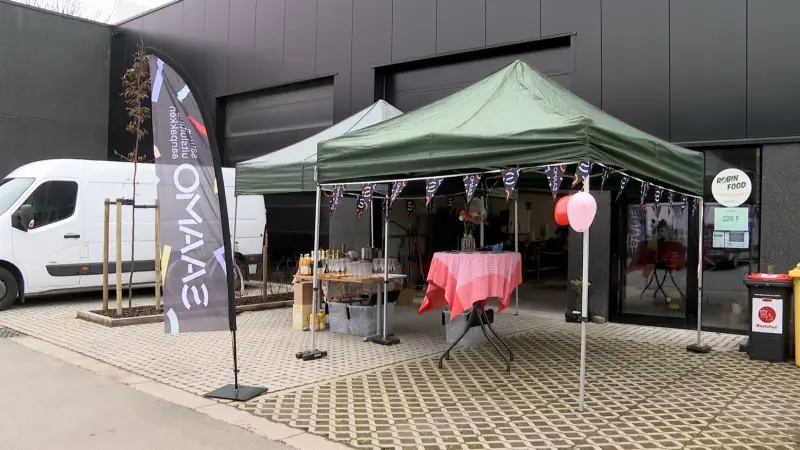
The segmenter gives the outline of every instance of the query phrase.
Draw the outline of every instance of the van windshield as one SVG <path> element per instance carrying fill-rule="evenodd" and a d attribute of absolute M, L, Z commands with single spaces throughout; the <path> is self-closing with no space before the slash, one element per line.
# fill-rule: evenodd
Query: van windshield
<path fill-rule="evenodd" d="M 34 182 L 34 178 L 7 178 L 0 181 L 0 214 L 5 213 Z"/>

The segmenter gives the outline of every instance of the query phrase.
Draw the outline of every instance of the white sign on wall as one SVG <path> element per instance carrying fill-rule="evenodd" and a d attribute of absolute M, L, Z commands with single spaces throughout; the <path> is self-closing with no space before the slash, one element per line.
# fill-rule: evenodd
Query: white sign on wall
<path fill-rule="evenodd" d="M 754 297 L 752 300 L 752 314 L 751 323 L 753 332 L 773 334 L 783 334 L 783 299 L 764 297 L 765 298 Z"/>
<path fill-rule="evenodd" d="M 729 168 L 721 171 L 713 178 L 711 189 L 714 200 L 723 206 L 730 207 L 737 207 L 744 203 L 750 197 L 752 190 L 752 183 L 748 175 L 739 169 Z"/>

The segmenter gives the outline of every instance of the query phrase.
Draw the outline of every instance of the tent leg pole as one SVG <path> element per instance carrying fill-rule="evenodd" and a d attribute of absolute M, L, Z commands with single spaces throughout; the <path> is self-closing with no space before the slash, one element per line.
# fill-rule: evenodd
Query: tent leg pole
<path fill-rule="evenodd" d="M 518 198 L 514 200 L 514 251 L 518 253 L 519 251 L 519 226 L 518 219 L 519 221 L 518 208 Z M 515 316 L 519 316 L 519 287 L 515 287 Z M 521 268 L 524 270 L 524 260 Z"/>
<path fill-rule="evenodd" d="M 590 230 L 586 230 L 583 234 L 582 264 L 581 303 L 581 342 L 580 365 L 579 407 L 580 412 L 584 411 L 585 401 L 585 388 L 587 341 L 586 340 L 586 324 L 588 320 L 588 306 L 589 268 L 589 244 Z M 590 179 L 588 175 L 583 182 L 583 191 L 588 193 L 589 189 Z"/>
<path fill-rule="evenodd" d="M 318 359 L 327 356 L 327 351 L 318 351 L 316 344 L 316 319 L 320 297 L 320 283 L 318 275 L 320 236 L 321 208 L 321 187 L 317 184 L 316 193 L 315 218 L 314 250 L 312 257 L 313 261 L 313 265 L 312 269 L 313 273 L 312 281 L 313 285 L 312 292 L 312 314 L 309 320 L 309 324 L 311 331 L 311 350 L 297 353 L 296 357 L 305 361 Z"/>
<path fill-rule="evenodd" d="M 375 247 L 375 237 L 374 228 L 375 222 L 374 207 L 374 201 L 370 200 L 372 204 L 367 206 L 369 207 L 370 213 L 370 247 L 374 249 Z"/>
<path fill-rule="evenodd" d="M 484 220 L 481 220 L 480 224 L 479 233 L 479 239 L 480 247 L 485 247 L 485 235 Z M 481 218 L 486 211 L 486 206 L 485 197 L 481 197 L 481 203 L 480 201 L 481 211 Z"/>
<path fill-rule="evenodd" d="M 702 197 L 695 200 L 697 207 L 698 233 L 698 256 L 697 279 L 698 286 L 697 295 L 697 324 L 696 343 L 687 346 L 687 350 L 694 353 L 710 353 L 711 347 L 702 344 L 702 312 L 703 290 L 703 257 L 704 235 L 704 203 Z"/>
<path fill-rule="evenodd" d="M 393 336 L 389 336 L 387 326 L 388 306 L 389 278 L 388 254 L 389 238 L 389 217 L 381 216 L 384 221 L 383 246 L 383 257 L 384 261 L 383 272 L 383 291 L 378 293 L 383 295 L 377 298 L 377 305 L 379 312 L 382 304 L 382 317 L 379 316 L 378 328 L 378 335 L 366 338 L 366 340 L 375 343 L 386 346 L 399 344 L 400 340 Z M 391 185 L 390 185 L 387 192 L 391 192 Z M 389 201 L 388 197 L 385 201 Z"/>

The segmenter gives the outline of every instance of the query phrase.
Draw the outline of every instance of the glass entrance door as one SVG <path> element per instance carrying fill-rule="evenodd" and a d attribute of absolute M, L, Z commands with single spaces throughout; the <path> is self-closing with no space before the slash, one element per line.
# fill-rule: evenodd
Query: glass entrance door
<path fill-rule="evenodd" d="M 689 237 L 689 209 L 682 211 L 679 203 L 674 203 L 671 208 L 667 202 L 662 201 L 657 205 L 651 200 L 642 204 L 635 202 L 621 205 L 621 212 L 624 216 L 624 245 L 619 247 L 621 259 L 619 270 L 621 276 L 619 306 L 619 313 L 626 315 L 651 316 L 678 319 L 681 323 L 685 319 L 687 308 L 687 276 Z"/>
<path fill-rule="evenodd" d="M 613 204 L 612 237 L 612 282 L 610 287 L 611 319 L 616 321 L 693 328 L 697 326 L 699 230 L 698 217 L 694 199 L 689 200 L 685 209 L 681 209 L 680 197 L 676 195 L 672 208 L 664 195 L 656 208 L 652 190 L 643 205 L 635 192 L 624 195 Z M 710 331 L 743 332 L 747 330 L 748 316 L 747 306 L 748 294 L 743 282 L 746 274 L 759 271 L 760 227 L 760 148 L 727 148 L 705 150 L 705 181 L 702 265 L 704 285 L 702 300 L 702 327 Z M 753 187 L 751 196 L 745 203 L 727 212 L 736 215 L 739 223 L 746 222 L 747 226 L 734 230 L 724 227 L 718 213 L 723 207 L 714 201 L 710 191 L 711 181 L 720 171 L 729 168 L 741 169 L 750 177 Z"/>

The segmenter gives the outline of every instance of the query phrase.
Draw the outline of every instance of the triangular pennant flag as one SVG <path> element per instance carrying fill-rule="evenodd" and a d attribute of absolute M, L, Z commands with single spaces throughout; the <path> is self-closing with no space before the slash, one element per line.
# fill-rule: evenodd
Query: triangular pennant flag
<path fill-rule="evenodd" d="M 338 207 L 343 197 L 344 197 L 345 189 L 343 185 L 334 185 L 332 193 L 330 203 L 330 208 L 329 215 L 332 216 L 335 211 Z"/>
<path fill-rule="evenodd" d="M 362 194 L 361 194 L 364 199 L 366 205 L 366 209 L 368 209 L 372 202 L 374 192 L 375 188 L 375 183 L 363 183 L 362 186 Z"/>
<path fill-rule="evenodd" d="M 657 188 L 654 194 L 654 210 L 656 218 L 658 218 L 660 214 L 660 210 L 659 203 L 661 199 L 663 192 L 663 188 L 657 187 Z"/>
<path fill-rule="evenodd" d="M 412 214 L 415 208 L 415 204 L 413 200 L 410 199 L 406 201 L 406 211 L 409 216 Z"/>
<path fill-rule="evenodd" d="M 562 164 L 561 166 L 553 166 L 552 171 L 552 180 L 551 189 L 554 201 L 556 200 L 558 193 L 561 184 L 565 174 L 565 168 Z"/>
<path fill-rule="evenodd" d="M 591 162 L 586 161 L 580 163 L 576 169 L 574 176 L 573 181 L 571 186 L 573 187 L 580 183 L 590 174 L 592 166 Z"/>
<path fill-rule="evenodd" d="M 472 175 L 464 175 L 463 180 L 466 192 L 465 192 L 467 208 L 472 200 L 477 189 L 481 176 L 480 174 L 474 174 Z"/>
<path fill-rule="evenodd" d="M 433 215 L 435 213 L 436 209 L 435 205 L 436 201 L 436 199 L 435 197 L 431 199 L 431 201 L 427 204 L 427 208 L 429 215 Z"/>
<path fill-rule="evenodd" d="M 645 208 L 644 203 L 648 193 L 649 189 L 650 186 L 648 182 L 643 181 L 641 182 L 640 195 L 640 205 L 643 210 Z"/>
<path fill-rule="evenodd" d="M 680 212 L 682 217 L 684 213 L 687 205 L 687 200 L 688 202 L 687 196 L 684 194 L 682 194 L 682 196 L 680 206 Z"/>
<path fill-rule="evenodd" d="M 670 191 L 669 191 L 667 195 L 668 195 L 668 217 L 671 213 L 673 208 L 674 198 L 674 192 Z"/>
<path fill-rule="evenodd" d="M 513 169 L 506 169 L 501 172 L 505 189 L 506 197 L 507 201 L 509 200 L 514 190 L 519 179 L 520 169 L 517 168 Z"/>
<path fill-rule="evenodd" d="M 365 200 L 363 195 L 362 195 L 357 198 L 357 210 L 356 214 L 357 216 L 357 220 L 360 220 L 364 215 L 367 209 L 367 204 Z"/>
<path fill-rule="evenodd" d="M 402 191 L 406 186 L 408 182 L 406 181 L 397 181 L 392 183 L 392 187 L 389 206 L 391 206 L 399 196 L 402 192 Z"/>
<path fill-rule="evenodd" d="M 443 182 L 443 178 L 438 177 L 436 178 L 432 178 L 426 179 L 426 205 L 430 205 L 434 197 L 436 192 Z"/>
<path fill-rule="evenodd" d="M 384 198 L 382 202 L 382 206 L 384 218 L 384 219 L 388 223 L 391 212 L 391 210 L 390 199 L 386 198 Z"/>
<path fill-rule="evenodd" d="M 621 180 L 620 183 L 620 189 L 616 198 L 615 197 L 615 201 L 619 200 L 619 199 L 622 195 L 629 181 L 629 177 L 626 175 L 624 175 Z"/>
<path fill-rule="evenodd" d="M 549 188 L 552 193 L 553 182 L 554 168 L 556 166 L 546 166 L 544 172 L 546 176 Z"/>
<path fill-rule="evenodd" d="M 604 185 L 610 173 L 610 169 L 609 168 L 604 166 L 603 169 L 601 179 L 600 191 L 602 192 L 603 191 Z"/>

